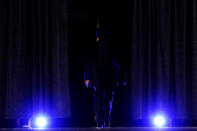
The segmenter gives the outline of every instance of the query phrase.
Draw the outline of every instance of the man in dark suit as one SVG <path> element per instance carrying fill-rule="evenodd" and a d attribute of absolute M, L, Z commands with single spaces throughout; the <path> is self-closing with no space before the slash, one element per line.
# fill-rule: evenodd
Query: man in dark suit
<path fill-rule="evenodd" d="M 90 88 L 91 87 L 94 91 L 94 98 L 95 116 L 95 120 L 97 123 L 97 127 L 105 127 L 105 124 L 110 127 L 111 113 L 113 100 L 114 92 L 115 87 L 118 87 L 119 78 L 120 70 L 116 57 L 113 43 L 110 43 L 109 37 L 109 33 L 107 25 L 107 21 L 102 17 L 100 17 L 97 22 L 96 43 L 89 46 L 89 48 L 87 52 L 87 57 L 85 62 L 84 71 L 85 69 L 84 79 L 86 87 Z"/>

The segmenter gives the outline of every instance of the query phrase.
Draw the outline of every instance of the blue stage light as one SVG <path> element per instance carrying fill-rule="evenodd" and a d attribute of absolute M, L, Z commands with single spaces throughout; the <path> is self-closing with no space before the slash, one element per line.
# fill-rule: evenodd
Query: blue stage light
<path fill-rule="evenodd" d="M 36 118 L 36 119 L 35 123 L 38 128 L 42 128 L 46 127 L 47 123 L 47 119 L 44 117 L 40 117 Z"/>
<path fill-rule="evenodd" d="M 160 127 L 164 126 L 166 122 L 164 117 L 162 116 L 156 116 L 153 121 L 154 125 L 158 127 Z"/>

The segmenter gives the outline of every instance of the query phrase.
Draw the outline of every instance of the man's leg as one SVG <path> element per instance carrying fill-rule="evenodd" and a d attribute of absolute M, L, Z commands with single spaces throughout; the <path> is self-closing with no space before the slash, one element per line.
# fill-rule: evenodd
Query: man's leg
<path fill-rule="evenodd" d="M 95 118 L 97 126 L 98 127 L 103 127 L 105 126 L 104 122 L 105 114 L 105 105 L 104 100 L 105 96 L 105 92 L 106 91 L 102 90 L 103 89 L 99 87 L 96 89 L 95 96 L 95 113 L 96 117 L 95 115 L 96 118 Z"/>
<path fill-rule="evenodd" d="M 108 87 L 108 89 L 106 94 L 105 103 L 105 109 L 106 115 L 105 120 L 107 125 L 105 126 L 110 127 L 111 125 L 110 126 L 111 117 L 111 113 L 112 109 L 113 99 L 114 94 L 113 85 L 109 84 L 108 86 L 112 86 L 112 88 Z"/>

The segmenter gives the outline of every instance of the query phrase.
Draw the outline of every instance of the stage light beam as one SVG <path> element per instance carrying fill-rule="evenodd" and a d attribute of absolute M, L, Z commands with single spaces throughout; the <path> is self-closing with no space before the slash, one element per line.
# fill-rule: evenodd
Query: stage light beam
<path fill-rule="evenodd" d="M 163 127 L 165 124 L 165 118 L 162 116 L 156 116 L 153 121 L 154 125 L 158 127 Z"/>
<path fill-rule="evenodd" d="M 36 125 L 38 128 L 42 128 L 46 127 L 47 123 L 47 119 L 43 117 L 39 117 L 37 118 L 36 119 Z"/>

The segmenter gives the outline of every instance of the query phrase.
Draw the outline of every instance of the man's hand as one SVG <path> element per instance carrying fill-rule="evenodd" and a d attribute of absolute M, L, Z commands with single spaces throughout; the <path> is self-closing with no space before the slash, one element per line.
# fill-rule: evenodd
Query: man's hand
<path fill-rule="evenodd" d="M 89 80 L 85 80 L 85 85 L 88 89 L 89 87 L 90 81 Z"/>

